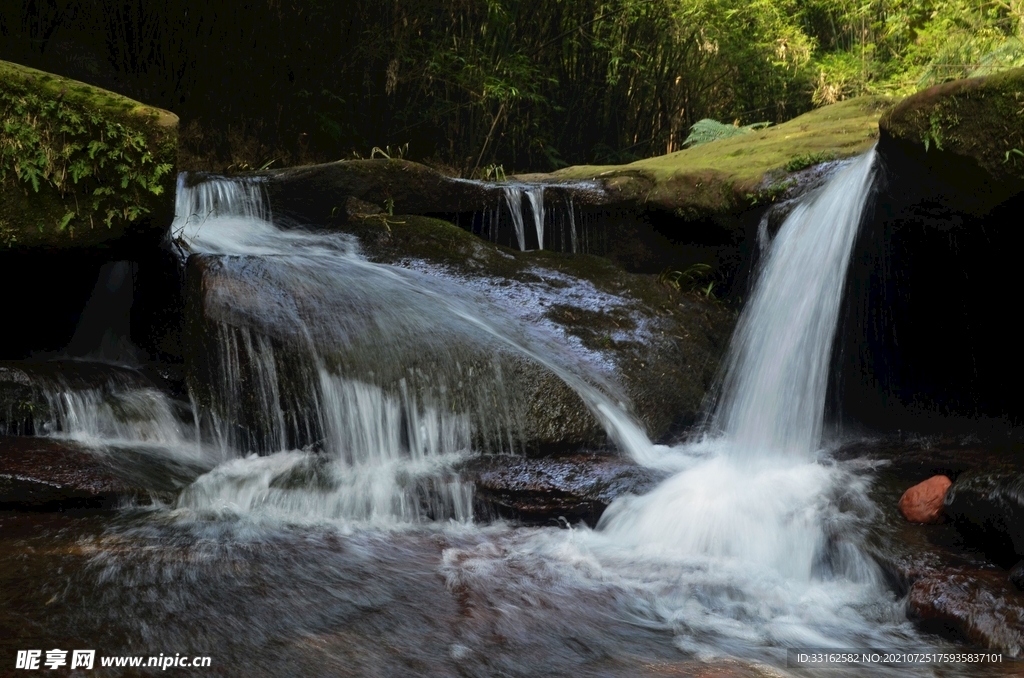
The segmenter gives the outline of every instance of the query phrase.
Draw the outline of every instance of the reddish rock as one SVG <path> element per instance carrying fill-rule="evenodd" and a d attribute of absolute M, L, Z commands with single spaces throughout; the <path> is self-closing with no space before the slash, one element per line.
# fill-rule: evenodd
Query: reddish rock
<path fill-rule="evenodd" d="M 937 475 L 908 489 L 902 496 L 898 505 L 901 512 L 908 521 L 919 523 L 937 523 L 942 519 L 944 503 L 947 492 L 952 484 L 951 480 L 943 475 Z"/>

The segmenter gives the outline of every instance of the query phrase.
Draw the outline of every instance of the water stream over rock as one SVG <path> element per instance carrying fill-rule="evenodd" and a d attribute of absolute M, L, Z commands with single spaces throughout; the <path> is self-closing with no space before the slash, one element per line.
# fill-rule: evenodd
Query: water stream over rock
<path fill-rule="evenodd" d="M 52 405 L 62 435 L 96 447 L 134 439 L 201 462 L 175 497 L 124 509 L 113 520 L 60 518 L 40 532 L 24 516 L 0 514 L 0 539 L 30 545 L 23 560 L 0 557 L 0 581 L 12 580 L 45 556 L 62 564 L 46 570 L 43 586 L 13 596 L 11 611 L 49 605 L 46 623 L 4 644 L 79 642 L 107 654 L 131 654 L 137 648 L 211 656 L 227 673 L 345 675 L 703 675 L 808 675 L 786 667 L 788 647 L 930 651 L 953 647 L 917 632 L 862 546 L 876 508 L 869 499 L 870 467 L 832 460 L 822 440 L 825 387 L 847 262 L 872 183 L 874 154 L 859 159 L 792 212 L 773 240 L 731 346 L 703 437 L 674 447 L 653 445 L 625 408 L 618 387 L 548 337 L 523 328 L 479 294 L 442 277 L 367 261 L 352 236 L 276 226 L 257 182 L 206 177 L 179 182 L 178 213 L 171 234 L 188 259 L 191 417 L 181 417 L 166 396 L 142 386 L 114 394 L 78 395 Z M 458 473 L 462 462 L 483 452 L 520 453 L 527 410 L 513 372 L 523 365 L 555 376 L 583 402 L 622 454 L 666 477 L 647 494 L 615 498 L 595 529 L 563 522 L 563 529 L 473 524 L 473 486 Z M 833 675 L 906 675 L 907 667 L 860 666 Z M 544 244 L 542 193 L 527 191 L 539 244 Z M 912 669 L 922 675 L 983 675 L 961 667 L 931 666 Z M 523 196 L 507 193 L 513 216 Z M 526 249 L 521 211 L 516 236 Z"/>

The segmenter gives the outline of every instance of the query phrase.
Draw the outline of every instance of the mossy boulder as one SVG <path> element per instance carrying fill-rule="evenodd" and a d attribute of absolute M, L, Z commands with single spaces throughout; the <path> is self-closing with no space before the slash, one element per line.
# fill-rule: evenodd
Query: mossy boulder
<path fill-rule="evenodd" d="M 0 251 L 27 248 L 67 249 L 106 245 L 125 236 L 162 234 L 172 218 L 177 150 L 177 117 L 106 90 L 8 62 L 0 63 Z"/>
<path fill-rule="evenodd" d="M 932 174 L 935 197 L 955 197 L 956 206 L 970 214 L 983 214 L 1024 189 L 1024 69 L 1013 69 L 996 75 L 954 81 L 929 88 L 905 99 L 885 114 L 879 122 L 882 139 L 881 151 L 888 157 L 901 156 L 893 164 L 900 166 L 904 174 Z M 903 169 L 909 163 L 916 167 Z"/>
<path fill-rule="evenodd" d="M 761 202 L 768 202 L 787 187 L 786 177 L 791 172 L 822 161 L 860 155 L 877 141 L 879 116 L 894 103 L 888 97 L 867 96 L 852 99 L 814 110 L 782 124 L 710 142 L 672 153 L 619 166 L 572 166 L 547 175 L 522 175 L 521 179 L 573 180 L 594 179 L 602 181 L 611 201 L 636 202 L 658 209 L 675 212 L 680 218 L 695 219 L 717 214 L 741 212 Z"/>

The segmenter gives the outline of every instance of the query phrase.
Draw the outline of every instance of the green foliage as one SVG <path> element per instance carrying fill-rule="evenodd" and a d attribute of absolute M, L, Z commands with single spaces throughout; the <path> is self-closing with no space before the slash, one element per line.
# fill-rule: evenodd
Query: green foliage
<path fill-rule="evenodd" d="M 827 162 L 835 160 L 837 156 L 834 151 L 821 151 L 798 155 L 789 160 L 785 166 L 785 170 L 789 172 L 796 172 L 820 163 Z"/>
<path fill-rule="evenodd" d="M 251 168 L 272 157 L 284 163 L 334 159 L 378 143 L 373 155 L 428 160 L 470 177 L 489 166 L 544 170 L 580 163 L 623 163 L 681 149 L 693 137 L 692 126 L 711 120 L 783 122 L 812 108 L 864 94 L 907 94 L 922 86 L 1024 64 L 1022 0 L 561 0 L 541 3 L 524 0 L 409 0 L 405 2 L 299 0 L 207 1 L 199 12 L 193 0 L 94 0 L 12 0 L 0 5 L 0 51 L 8 58 L 40 66 L 73 42 L 68 67 L 123 85 L 129 94 L 180 114 L 188 129 L 200 123 L 202 133 L 188 135 L 185 148 L 199 160 L 192 166 Z M 416 156 L 394 150 L 408 141 Z"/>
<path fill-rule="evenodd" d="M 782 180 L 775 181 L 754 193 L 749 193 L 745 196 L 750 202 L 751 206 L 773 203 L 785 194 L 788 190 L 796 185 L 795 179 Z"/>
<path fill-rule="evenodd" d="M 95 214 L 109 229 L 115 220 L 134 221 L 149 212 L 142 194 L 160 195 L 164 189 L 162 183 L 173 166 L 157 161 L 145 135 L 139 128 L 100 113 L 98 109 L 35 91 L 10 79 L 0 86 L 0 118 L 2 125 L 0 139 L 0 181 L 10 186 L 18 183 L 35 193 L 48 189 L 55 190 L 73 210 L 69 209 L 54 224 L 58 231 L 72 231 L 76 223 L 88 217 L 90 224 Z M 15 236 L 4 236 L 9 247 Z"/>
<path fill-rule="evenodd" d="M 683 142 L 683 147 L 691 147 L 721 139 L 748 133 L 756 129 L 762 128 L 771 124 L 770 122 L 760 122 L 744 126 L 724 124 L 712 119 L 701 119 L 691 126 L 689 134 Z"/>
<path fill-rule="evenodd" d="M 713 292 L 715 282 L 709 279 L 713 274 L 712 267 L 704 263 L 697 263 L 690 266 L 683 271 L 674 270 L 669 266 L 659 274 L 658 282 L 677 291 L 687 291 L 709 299 L 715 299 Z"/>

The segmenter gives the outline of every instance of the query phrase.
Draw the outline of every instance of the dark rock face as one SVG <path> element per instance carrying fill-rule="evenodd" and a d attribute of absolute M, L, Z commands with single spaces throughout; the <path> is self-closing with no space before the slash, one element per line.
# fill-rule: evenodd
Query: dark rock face
<path fill-rule="evenodd" d="M 851 264 L 841 331 L 834 355 L 838 366 L 830 400 L 832 412 L 848 423 L 858 423 L 877 430 L 984 430 L 1018 424 L 1024 416 L 1024 402 L 1020 390 L 1006 387 L 1006 376 L 1024 370 L 1024 360 L 1013 332 L 1009 332 L 1005 295 L 1018 287 L 1018 254 L 1024 246 L 1024 232 L 1017 226 L 1024 206 L 1024 162 L 1016 162 L 1012 148 L 1024 148 L 1024 116 L 1016 102 L 1023 70 L 985 80 L 961 81 L 926 90 L 905 100 L 882 119 L 877 150 L 882 177 L 865 218 Z"/>
<path fill-rule="evenodd" d="M 969 535 L 994 559 L 1008 566 L 1024 555 L 1024 473 L 1019 469 L 1011 467 L 1000 469 L 980 469 L 962 474 L 951 488 L 946 498 L 946 511 L 953 519 L 962 533 Z"/>

